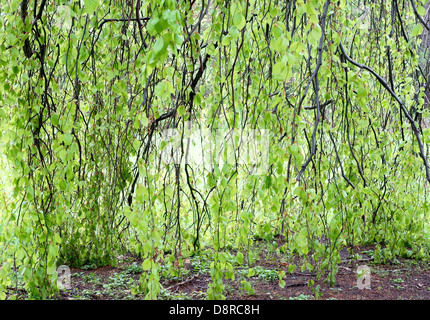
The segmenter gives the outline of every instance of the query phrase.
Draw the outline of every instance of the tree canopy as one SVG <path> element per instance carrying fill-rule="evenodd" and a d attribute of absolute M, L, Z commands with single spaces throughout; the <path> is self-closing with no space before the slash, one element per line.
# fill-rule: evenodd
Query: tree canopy
<path fill-rule="evenodd" d="M 288 239 L 281 252 L 298 254 L 307 258 L 299 268 L 313 270 L 335 283 L 340 247 L 366 243 L 377 243 L 376 260 L 385 261 L 401 256 L 428 258 L 429 246 L 429 108 L 428 32 L 430 27 L 426 1 L 298 0 L 197 1 L 151 0 L 5 0 L 0 3 L 0 143 L 2 176 L 0 190 L 0 299 L 18 274 L 33 298 L 47 298 L 57 291 L 57 266 L 64 264 L 76 267 L 91 262 L 99 266 L 114 264 L 119 253 L 128 250 L 144 258 L 139 291 L 154 300 L 160 291 L 161 265 L 174 275 L 182 266 L 184 258 L 206 248 L 213 250 L 209 298 L 223 299 L 223 279 L 233 276 L 233 265 L 227 258 L 226 249 L 235 249 L 238 264 L 253 263 L 251 244 L 255 239 L 270 239 L 279 234 Z"/>

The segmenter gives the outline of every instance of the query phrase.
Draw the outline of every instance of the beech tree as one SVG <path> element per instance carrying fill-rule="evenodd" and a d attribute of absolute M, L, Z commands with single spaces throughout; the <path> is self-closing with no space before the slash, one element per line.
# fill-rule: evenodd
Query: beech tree
<path fill-rule="evenodd" d="M 288 267 L 307 269 L 335 284 L 340 248 L 376 242 L 375 261 L 388 261 L 398 256 L 425 258 L 429 253 L 428 199 L 429 165 L 428 94 L 429 90 L 428 45 L 429 16 L 426 1 L 410 0 L 377 1 L 317 0 L 178 1 L 38 0 L 5 0 L 0 3 L 0 124 L 2 180 L 0 203 L 0 299 L 19 275 L 32 298 L 46 298 L 57 292 L 57 267 L 63 264 L 78 267 L 90 262 L 99 266 L 115 264 L 118 253 L 130 251 L 144 258 L 138 292 L 153 300 L 159 294 L 161 265 L 172 275 L 179 274 L 185 258 L 202 250 L 213 250 L 209 299 L 223 299 L 224 279 L 235 277 L 229 249 L 235 248 L 235 263 L 252 265 L 256 255 L 251 244 L 257 239 L 269 240 L 281 234 L 287 242 L 278 251 L 304 256 L 304 265 Z"/>

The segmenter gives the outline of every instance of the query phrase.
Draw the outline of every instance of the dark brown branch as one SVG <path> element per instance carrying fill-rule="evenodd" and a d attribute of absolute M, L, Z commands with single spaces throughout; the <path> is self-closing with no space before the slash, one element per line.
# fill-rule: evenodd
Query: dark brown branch
<path fill-rule="evenodd" d="M 31 57 L 33 53 L 32 50 L 29 38 L 27 37 L 24 41 L 23 50 L 26 57 L 29 58 Z M 28 0 L 23 0 L 21 3 L 21 18 L 24 24 L 25 24 L 25 20 L 27 16 L 28 12 L 27 11 L 28 4 Z"/>
<path fill-rule="evenodd" d="M 414 0 L 411 0 L 411 3 L 415 14 L 418 19 L 429 32 L 430 30 L 430 28 L 429 27 L 422 18 L 417 11 Z"/>
<path fill-rule="evenodd" d="M 345 176 L 344 171 L 341 160 L 340 160 L 336 146 L 335 142 L 330 131 L 329 130 L 329 135 L 334 147 L 336 155 L 338 161 L 340 166 L 342 178 L 343 177 L 354 190 L 355 188 L 355 187 L 353 183 Z"/>
<path fill-rule="evenodd" d="M 202 9 L 200 13 L 199 19 L 192 29 L 189 33 L 187 37 L 183 42 L 182 45 L 186 44 L 189 40 L 191 36 L 197 28 L 201 23 L 204 17 L 207 13 L 210 5 L 210 0 L 209 0 L 207 5 L 205 9 L 204 8 L 204 1 L 203 4 Z"/>
<path fill-rule="evenodd" d="M 127 19 L 129 18 L 121 19 L 122 18 L 116 19 L 106 19 L 102 20 L 102 21 L 98 27 L 99 29 L 102 28 L 103 25 L 108 22 L 121 22 L 136 21 L 140 21 L 144 20 L 145 21 L 150 19 L 150 17 L 139 17 L 139 19 L 135 18 Z"/>
<path fill-rule="evenodd" d="M 331 104 L 333 101 L 333 100 L 331 97 L 330 99 L 321 104 L 320 103 L 320 108 L 326 107 L 326 106 Z M 315 105 L 313 106 L 305 106 L 304 109 L 308 110 L 312 110 L 317 108 L 317 106 Z"/>
<path fill-rule="evenodd" d="M 424 163 L 426 172 L 426 180 L 430 183 L 430 173 L 427 159 L 424 153 L 422 141 L 421 140 L 419 131 L 413 119 L 410 115 L 402 101 L 400 99 L 391 88 L 383 78 L 372 69 L 365 65 L 358 63 L 350 58 L 345 51 L 341 41 L 339 45 L 343 55 L 350 63 L 362 69 L 369 71 L 400 105 L 401 109 L 411 124 L 412 130 L 415 135 L 417 139 L 420 151 L 420 155 Z"/>
<path fill-rule="evenodd" d="M 46 0 L 42 0 L 39 11 L 37 15 L 34 19 L 32 23 L 33 27 L 36 24 L 37 20 L 41 19 L 43 12 L 46 2 Z"/>
<path fill-rule="evenodd" d="M 136 18 L 138 25 L 139 33 L 143 43 L 144 48 L 146 48 L 148 47 L 146 43 L 144 36 L 143 38 L 142 27 L 143 27 L 141 22 L 140 13 L 139 15 L 140 5 L 140 0 L 138 0 L 136 4 Z"/>
<path fill-rule="evenodd" d="M 316 134 L 319 122 L 320 117 L 321 107 L 319 100 L 319 92 L 318 73 L 320 68 L 322 64 L 322 50 L 324 39 L 326 18 L 330 0 L 327 0 L 325 4 L 324 10 L 323 14 L 321 18 L 321 30 L 322 34 L 319 42 L 318 53 L 318 59 L 316 67 L 309 81 L 315 80 L 314 84 L 315 88 L 316 103 L 317 107 L 317 111 L 314 128 L 312 136 L 312 147 L 311 152 L 309 156 L 306 161 L 302 164 L 301 169 L 296 179 L 296 180 L 300 182 L 301 176 L 310 162 L 315 153 L 316 149 Z"/>

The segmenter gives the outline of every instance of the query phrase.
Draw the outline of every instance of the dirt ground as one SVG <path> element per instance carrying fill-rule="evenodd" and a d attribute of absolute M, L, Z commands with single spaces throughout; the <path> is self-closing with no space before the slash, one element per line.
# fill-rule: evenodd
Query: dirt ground
<path fill-rule="evenodd" d="M 224 294 L 227 300 L 430 300 L 430 265 L 428 261 L 420 261 L 396 258 L 395 263 L 381 264 L 374 264 L 371 257 L 372 247 L 357 249 L 361 253 L 359 261 L 348 258 L 347 252 L 341 252 L 341 262 L 336 279 L 336 283 L 332 286 L 322 278 L 317 281 L 315 273 L 301 272 L 298 267 L 293 273 L 288 273 L 288 264 L 275 254 L 270 254 L 262 248 L 259 257 L 254 266 L 255 275 L 248 278 L 246 269 L 237 268 L 235 272 L 235 279 L 224 280 L 225 289 Z M 144 299 L 142 295 L 132 293 L 132 287 L 136 285 L 141 271 L 140 267 L 141 261 L 130 256 L 122 256 L 117 267 L 106 267 L 92 269 L 90 265 L 80 269 L 71 269 L 71 289 L 63 291 L 54 299 L 71 300 L 133 300 Z M 181 277 L 167 279 L 161 278 L 163 288 L 158 299 L 165 300 L 202 300 L 207 299 L 207 292 L 208 285 L 211 281 L 208 267 L 209 261 L 204 262 L 200 256 L 198 260 L 190 257 L 188 269 Z M 358 281 L 357 268 L 361 265 L 368 265 L 370 271 L 366 280 Z M 285 270 L 284 286 L 280 287 L 278 275 L 280 270 Z M 252 284 L 252 289 L 245 289 L 242 283 L 243 279 Z M 264 249 L 264 242 L 260 245 Z M 364 284 L 371 284 L 367 288 Z"/>

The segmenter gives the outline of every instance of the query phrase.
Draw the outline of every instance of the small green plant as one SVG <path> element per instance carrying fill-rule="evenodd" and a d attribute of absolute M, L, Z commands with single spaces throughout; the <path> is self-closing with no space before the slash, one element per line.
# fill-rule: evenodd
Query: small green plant
<path fill-rule="evenodd" d="M 312 290 L 314 294 L 316 300 L 319 300 L 322 296 L 322 292 L 320 290 L 320 285 L 318 285 L 314 288 L 312 288 Z"/>
<path fill-rule="evenodd" d="M 374 250 L 365 250 L 361 251 L 361 253 L 370 256 L 368 257 L 373 257 L 374 255 Z"/>
<path fill-rule="evenodd" d="M 123 272 L 121 273 L 116 273 L 109 277 L 108 282 L 108 283 L 103 285 L 104 288 L 116 288 L 118 289 L 123 288 L 121 289 L 127 288 L 131 286 L 133 282 L 133 280 L 128 273 Z"/>
<path fill-rule="evenodd" d="M 314 294 L 315 299 L 318 300 L 321 298 L 322 294 L 320 291 L 320 285 L 315 286 L 314 280 L 310 279 L 312 280 L 309 280 L 308 285 L 311 289 Z"/>
<path fill-rule="evenodd" d="M 93 297 L 97 298 L 98 299 L 102 299 L 103 297 L 103 293 L 99 290 L 97 290 L 93 292 Z"/>
<path fill-rule="evenodd" d="M 82 275 L 82 280 L 89 283 L 99 285 L 101 285 L 101 280 L 97 277 L 95 273 L 89 273 L 91 274 Z"/>
<path fill-rule="evenodd" d="M 91 290 L 85 289 L 80 292 L 80 293 L 82 296 L 83 297 L 79 296 L 81 299 L 89 299 L 93 294 Z"/>
<path fill-rule="evenodd" d="M 284 288 L 286 283 L 285 282 L 284 278 L 286 273 L 284 272 L 286 271 L 282 270 L 278 272 L 280 273 L 278 275 L 279 281 L 279 286 L 282 288 Z"/>
<path fill-rule="evenodd" d="M 242 280 L 241 282 L 242 288 L 246 291 L 248 295 L 252 295 L 255 294 L 255 290 L 252 287 L 251 283 L 245 280 Z"/>
<path fill-rule="evenodd" d="M 138 274 L 142 272 L 143 272 L 142 266 L 135 262 L 132 263 L 132 264 L 128 266 L 125 270 L 126 273 L 133 274 Z"/>
<path fill-rule="evenodd" d="M 186 293 L 181 292 L 177 293 L 173 293 L 170 291 L 164 288 L 163 288 L 160 290 L 159 297 L 160 300 L 189 300 L 192 298 Z"/>
<path fill-rule="evenodd" d="M 205 256 L 201 255 L 203 256 L 198 256 L 191 259 L 191 263 L 193 268 L 192 271 L 197 273 L 198 272 L 205 273 L 209 273 L 210 269 L 210 262 L 207 256 Z"/>
<path fill-rule="evenodd" d="M 85 265 L 84 265 L 80 268 L 84 270 L 89 270 L 96 269 L 97 267 L 94 263 L 90 263 Z"/>
<path fill-rule="evenodd" d="M 272 269 L 265 269 L 260 266 L 255 266 L 257 267 L 253 268 L 255 272 L 255 275 L 259 277 L 258 278 L 268 281 L 275 281 L 279 280 L 279 271 Z"/>
<path fill-rule="evenodd" d="M 299 295 L 295 297 L 289 297 L 289 300 L 312 300 L 315 298 L 311 295 L 307 295 L 302 293 L 302 294 Z"/>

